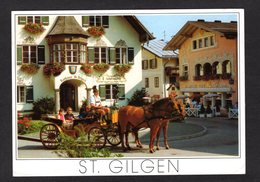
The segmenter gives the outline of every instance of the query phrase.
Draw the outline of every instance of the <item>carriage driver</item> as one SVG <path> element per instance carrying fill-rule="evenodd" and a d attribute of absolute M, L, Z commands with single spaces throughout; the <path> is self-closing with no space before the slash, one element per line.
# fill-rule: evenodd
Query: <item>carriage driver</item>
<path fill-rule="evenodd" d="M 97 90 L 95 86 L 93 87 L 93 91 L 94 95 L 90 98 L 90 104 L 92 109 L 93 109 L 100 114 L 101 118 L 100 118 L 102 122 L 103 116 L 104 116 L 110 112 L 110 109 L 106 107 L 102 106 L 101 99 L 99 95 L 99 93 L 98 88 Z"/>

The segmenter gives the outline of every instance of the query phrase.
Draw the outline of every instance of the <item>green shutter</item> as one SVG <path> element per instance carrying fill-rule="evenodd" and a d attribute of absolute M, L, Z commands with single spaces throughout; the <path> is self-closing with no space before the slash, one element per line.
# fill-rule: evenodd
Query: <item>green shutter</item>
<path fill-rule="evenodd" d="M 45 25 L 49 25 L 49 16 L 43 16 L 41 17 L 42 21 L 42 24 Z"/>
<path fill-rule="evenodd" d="M 119 100 L 124 100 L 125 98 L 125 85 L 124 84 L 120 84 L 119 86 L 118 84 L 119 96 Z"/>
<path fill-rule="evenodd" d="M 26 103 L 33 103 L 34 99 L 33 98 L 33 86 L 26 86 Z"/>
<path fill-rule="evenodd" d="M 38 64 L 45 64 L 45 46 L 43 45 L 39 45 L 38 48 L 38 52 L 37 50 L 38 54 Z"/>
<path fill-rule="evenodd" d="M 101 99 L 101 100 L 105 100 L 106 98 L 106 89 L 105 85 L 99 85 L 99 95 Z"/>
<path fill-rule="evenodd" d="M 134 64 L 134 48 L 133 47 L 129 47 L 128 50 L 128 64 Z"/>
<path fill-rule="evenodd" d="M 26 16 L 18 16 L 18 25 L 25 25 L 26 23 Z"/>
<path fill-rule="evenodd" d="M 109 16 L 102 16 L 102 26 L 105 28 L 109 28 Z"/>
<path fill-rule="evenodd" d="M 89 25 L 89 16 L 82 16 L 82 27 L 88 27 Z"/>
<path fill-rule="evenodd" d="M 94 56 L 94 47 L 88 47 L 88 63 L 92 63 L 90 64 L 94 63 L 94 59 L 95 61 Z"/>
<path fill-rule="evenodd" d="M 21 65 L 22 63 L 22 46 L 17 46 L 17 65 Z"/>
<path fill-rule="evenodd" d="M 116 52 L 114 47 L 110 47 L 112 48 L 109 48 L 109 63 L 111 64 L 115 64 L 116 62 Z"/>

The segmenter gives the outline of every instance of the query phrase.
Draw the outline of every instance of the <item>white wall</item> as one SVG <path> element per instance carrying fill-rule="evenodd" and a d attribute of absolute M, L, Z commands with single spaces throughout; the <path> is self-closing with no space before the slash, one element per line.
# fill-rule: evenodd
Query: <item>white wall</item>
<path fill-rule="evenodd" d="M 119 84 L 125 84 L 126 97 L 130 98 L 134 91 L 141 88 L 142 77 L 141 62 L 141 45 L 139 41 L 139 35 L 123 17 L 114 16 L 116 17 L 109 17 L 109 28 L 106 29 L 106 34 L 101 37 L 101 41 L 105 43 L 109 47 L 113 47 L 117 41 L 121 40 L 125 41 L 128 47 L 134 47 L 135 58 L 134 59 L 135 63 L 129 73 L 126 73 L 125 78 Z M 68 70 L 68 66 L 66 66 L 66 70 L 59 76 L 54 78 L 46 78 L 42 73 L 43 64 L 37 74 L 32 77 L 25 74 L 19 71 L 20 66 L 17 66 L 17 76 L 24 81 L 19 84 L 30 85 L 34 85 L 34 100 L 39 98 L 48 96 L 50 97 L 54 97 L 55 93 L 54 89 L 58 89 L 62 82 L 61 80 L 71 75 Z M 45 63 L 48 63 L 50 61 L 49 48 L 45 38 L 48 33 L 52 28 L 58 16 L 49 16 L 49 26 L 44 26 L 45 30 L 42 34 L 38 35 L 33 35 L 26 33 L 23 29 L 23 25 L 19 25 L 16 21 L 16 34 L 15 41 L 16 45 L 26 45 L 24 44 L 33 45 L 45 45 Z M 88 88 L 92 88 L 93 85 L 97 85 L 102 84 L 97 81 L 97 75 L 87 76 L 83 74 L 80 70 L 80 66 L 78 65 L 78 72 L 74 75 L 80 76 L 85 79 L 85 81 L 81 80 Z M 86 96 L 86 90 L 79 86 L 78 91 L 78 103 Z M 17 110 L 28 110 L 32 109 L 32 104 L 17 104 Z M 100 40 L 92 37 L 88 39 L 88 46 L 93 46 Z M 111 66 L 109 71 L 104 74 L 104 76 L 108 75 L 109 76 L 113 75 L 113 66 Z M 77 21 L 81 26 L 81 16 L 74 16 Z M 25 39 L 29 37 L 33 38 L 33 42 L 25 42 Z M 127 104 L 126 100 L 124 101 L 120 101 L 120 105 L 124 105 Z M 103 104 L 110 105 L 110 100 Z M 18 22 L 18 17 L 15 18 Z M 87 28 L 82 28 L 85 30 Z"/>

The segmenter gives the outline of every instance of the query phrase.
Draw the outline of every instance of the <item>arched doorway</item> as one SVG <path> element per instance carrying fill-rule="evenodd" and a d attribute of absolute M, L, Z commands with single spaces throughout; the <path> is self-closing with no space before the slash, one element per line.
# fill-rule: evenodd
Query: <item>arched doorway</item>
<path fill-rule="evenodd" d="M 60 87 L 60 104 L 61 108 L 67 109 L 65 108 L 70 107 L 72 107 L 73 110 L 77 109 L 76 108 L 75 97 L 76 99 L 75 90 L 75 86 L 73 84 L 69 83 L 63 83 Z"/>
<path fill-rule="evenodd" d="M 73 79 L 65 81 L 61 84 L 59 89 L 60 91 L 60 108 L 62 108 L 66 110 L 67 107 L 71 107 L 73 110 L 74 111 L 78 111 L 82 104 L 82 101 L 86 99 L 87 99 L 87 95 L 86 84 L 79 80 Z"/>

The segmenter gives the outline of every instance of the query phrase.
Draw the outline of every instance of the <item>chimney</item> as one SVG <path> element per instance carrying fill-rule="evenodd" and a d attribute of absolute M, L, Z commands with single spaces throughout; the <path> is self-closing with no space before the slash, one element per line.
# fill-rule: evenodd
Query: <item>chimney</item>
<path fill-rule="evenodd" d="M 199 19 L 196 21 L 201 22 L 205 22 L 205 20 L 203 19 Z"/>
<path fill-rule="evenodd" d="M 220 23 L 222 22 L 220 20 L 216 20 L 213 22 Z"/>
<path fill-rule="evenodd" d="M 232 21 L 229 23 L 237 23 L 237 21 Z"/>

